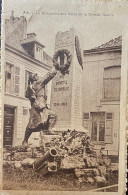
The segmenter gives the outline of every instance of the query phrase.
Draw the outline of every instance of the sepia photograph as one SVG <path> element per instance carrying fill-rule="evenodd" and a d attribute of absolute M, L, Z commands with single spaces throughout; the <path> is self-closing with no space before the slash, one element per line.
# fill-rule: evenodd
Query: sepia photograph
<path fill-rule="evenodd" d="M 126 182 L 125 157 L 127 121 L 128 121 L 127 112 L 127 92 L 128 52 L 125 46 L 128 39 L 124 36 L 128 33 L 125 23 L 127 18 L 128 1 L 80 1 L 72 0 L 68 1 L 44 0 L 30 0 L 28 3 L 27 0 L 4 0 L 2 6 L 2 45 L 1 50 L 2 56 L 2 72 L 0 76 L 2 79 L 2 88 L 0 92 L 3 98 L 0 102 L 2 109 L 1 115 L 2 125 L 2 150 L 1 154 L 2 160 L 2 169 L 1 184 L 3 192 L 8 195 L 14 190 L 16 194 L 25 191 L 29 193 L 48 192 L 68 192 L 76 194 L 86 192 L 91 194 L 95 192 L 103 194 L 105 192 L 109 194 L 125 194 Z"/>

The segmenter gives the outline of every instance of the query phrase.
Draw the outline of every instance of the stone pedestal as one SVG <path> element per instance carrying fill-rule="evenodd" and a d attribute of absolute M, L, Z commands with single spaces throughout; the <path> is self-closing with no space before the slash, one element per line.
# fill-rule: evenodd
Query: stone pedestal
<path fill-rule="evenodd" d="M 81 131 L 82 129 L 82 68 L 79 62 L 78 61 L 76 49 L 75 45 L 75 40 L 77 35 L 74 29 L 71 28 L 69 31 L 63 32 L 58 32 L 56 36 L 55 45 L 55 52 L 61 49 L 66 49 L 70 52 L 72 56 L 72 60 L 71 64 L 69 68 L 69 74 L 62 75 L 59 71 L 52 81 L 51 104 L 51 108 L 57 115 L 57 121 L 55 127 L 56 130 L 61 131 L 69 129 L 76 129 L 77 131 Z M 64 60 L 65 62 L 66 58 L 66 56 Z M 82 49 L 81 52 L 82 54 Z"/>

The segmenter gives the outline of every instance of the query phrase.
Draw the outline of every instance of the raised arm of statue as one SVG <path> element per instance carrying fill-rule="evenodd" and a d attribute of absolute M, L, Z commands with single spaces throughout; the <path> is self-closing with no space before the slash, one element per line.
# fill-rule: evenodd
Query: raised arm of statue
<path fill-rule="evenodd" d="M 43 78 L 41 81 L 42 85 L 46 85 L 48 82 L 52 80 L 57 73 L 57 70 L 54 70 L 52 73 L 48 72 Z"/>

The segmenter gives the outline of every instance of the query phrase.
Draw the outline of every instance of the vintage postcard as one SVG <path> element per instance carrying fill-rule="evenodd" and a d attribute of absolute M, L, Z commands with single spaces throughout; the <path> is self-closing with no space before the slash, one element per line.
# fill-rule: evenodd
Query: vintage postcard
<path fill-rule="evenodd" d="M 127 20 L 128 16 L 128 1 L 126 0 L 58 0 L 3 0 L 2 7 L 1 65 L 0 82 L 0 135 L 1 143 L 0 164 L 1 168 L 0 173 L 0 179 L 1 195 L 22 194 L 26 195 L 45 194 L 71 194 L 75 195 L 80 194 L 101 194 L 124 195 L 126 192 L 126 153 L 127 139 L 126 132 L 128 128 L 128 28 Z"/>

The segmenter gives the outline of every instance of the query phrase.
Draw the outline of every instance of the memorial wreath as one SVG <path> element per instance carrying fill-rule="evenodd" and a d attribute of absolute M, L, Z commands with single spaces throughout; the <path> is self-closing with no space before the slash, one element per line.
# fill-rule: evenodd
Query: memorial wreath
<path fill-rule="evenodd" d="M 57 53 L 56 51 L 53 57 L 53 66 L 54 66 L 56 70 L 58 70 L 64 75 L 67 73 L 69 73 L 69 70 L 68 70 L 70 66 L 72 58 L 72 57 L 69 51 L 65 49 L 60 49 L 62 50 L 58 50 Z M 58 61 L 58 57 L 62 58 L 61 57 L 63 53 L 63 56 L 65 54 L 67 58 L 67 59 L 66 63 L 62 64 L 59 64 Z"/>

